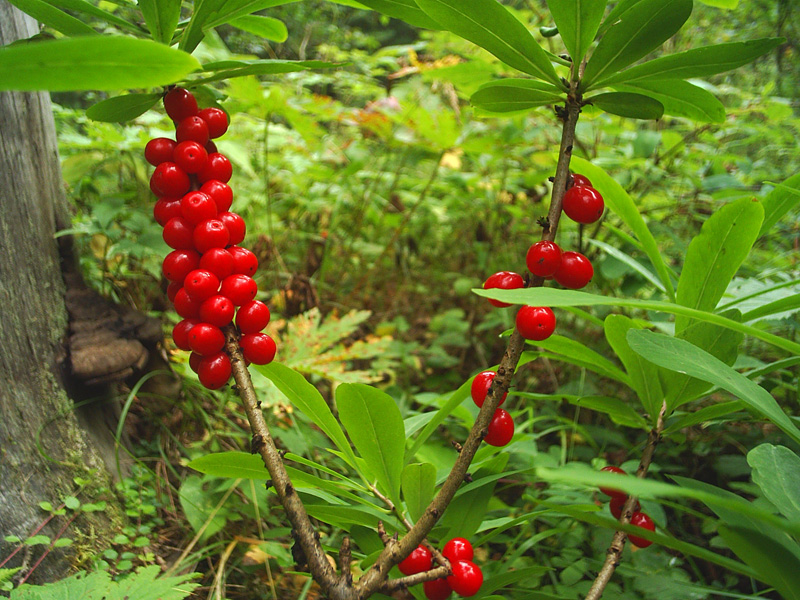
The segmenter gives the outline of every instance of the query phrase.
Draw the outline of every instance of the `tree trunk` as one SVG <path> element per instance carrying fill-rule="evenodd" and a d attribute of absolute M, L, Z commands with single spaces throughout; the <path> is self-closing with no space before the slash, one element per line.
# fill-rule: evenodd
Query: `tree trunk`
<path fill-rule="evenodd" d="M 0 341 L 0 507 L 0 563 L 19 547 L 3 540 L 5 536 L 27 537 L 50 516 L 38 503 L 47 501 L 56 509 L 65 496 L 76 495 L 82 501 L 97 500 L 98 488 L 111 488 L 111 479 L 94 440 L 81 425 L 69 392 L 67 341 L 68 316 L 65 303 L 65 286 L 56 231 L 69 225 L 69 212 L 62 182 L 53 117 L 48 93 L 0 93 L 0 299 Z M 54 518 L 38 533 L 54 538 L 66 526 L 62 535 L 73 540 L 72 547 L 51 551 L 27 581 L 49 581 L 63 576 L 78 555 L 88 556 L 97 548 L 109 547 L 111 523 L 119 519 L 113 496 L 107 493 L 108 512 L 90 514 L 70 511 Z M 0 46 L 38 33 L 37 23 L 12 7 L 6 0 L 0 0 Z M 4 567 L 22 566 L 19 576 L 25 575 L 48 549 L 48 545 L 25 546 Z M 75 477 L 90 481 L 80 492 Z"/>

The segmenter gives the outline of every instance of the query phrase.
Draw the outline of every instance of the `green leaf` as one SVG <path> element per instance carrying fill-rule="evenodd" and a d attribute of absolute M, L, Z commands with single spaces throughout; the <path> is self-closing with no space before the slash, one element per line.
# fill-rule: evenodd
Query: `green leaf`
<path fill-rule="evenodd" d="M 221 530 L 227 523 L 226 511 L 219 510 L 218 506 L 223 495 L 216 488 L 208 490 L 204 489 L 205 478 L 191 474 L 182 481 L 179 492 L 179 500 L 187 520 L 194 531 L 199 534 L 202 529 L 201 539 L 205 540 Z M 128 544 L 129 540 L 121 543 Z"/>
<path fill-rule="evenodd" d="M 68 10 L 86 15 L 93 16 L 108 23 L 115 25 L 121 29 L 129 31 L 141 36 L 142 30 L 134 24 L 118 16 L 101 9 L 84 0 L 45 0 L 50 4 L 59 8 Z"/>
<path fill-rule="evenodd" d="M 787 179 L 780 185 L 771 191 L 762 201 L 765 215 L 759 235 L 759 238 L 772 229 L 777 222 L 790 210 L 794 208 L 800 201 L 800 173 L 796 173 Z"/>
<path fill-rule="evenodd" d="M 187 52 L 193 52 L 205 35 L 205 30 L 212 27 L 206 24 L 213 15 L 225 4 L 226 0 L 197 0 L 194 4 L 193 11 L 189 22 L 183 31 L 180 39 L 179 48 Z"/>
<path fill-rule="evenodd" d="M 359 0 L 359 3 L 371 9 L 394 18 L 400 19 L 413 26 L 429 29 L 437 30 L 442 29 L 442 26 L 424 12 L 420 8 L 414 0 Z"/>
<path fill-rule="evenodd" d="M 489 289 L 472 289 L 474 293 L 481 297 L 497 299 L 506 303 L 539 306 L 604 306 L 627 307 L 645 310 L 654 310 L 716 324 L 749 335 L 792 353 L 800 355 L 800 344 L 751 326 L 746 325 L 720 315 L 683 306 L 668 302 L 604 296 L 580 291 L 544 287 L 511 290 Z"/>
<path fill-rule="evenodd" d="M 420 449 L 431 435 L 435 432 L 444 420 L 469 396 L 472 379 L 469 379 L 456 390 L 450 396 L 446 403 L 436 412 L 434 417 L 430 420 L 416 439 L 411 447 L 406 454 L 405 462 L 412 460 Z"/>
<path fill-rule="evenodd" d="M 129 121 L 139 116 L 144 113 L 157 103 L 161 99 L 161 94 L 128 94 L 128 95 L 112 97 L 97 103 L 93 105 L 86 110 L 86 115 L 90 118 L 97 121 L 112 122 L 124 122 Z"/>
<path fill-rule="evenodd" d="M 765 304 L 747 312 L 742 317 L 742 321 L 753 321 L 762 319 L 772 315 L 789 311 L 793 311 L 800 308 L 800 295 L 794 294 Z"/>
<path fill-rule="evenodd" d="M 593 82 L 608 77 L 638 60 L 657 48 L 680 29 L 688 18 L 692 10 L 692 0 L 642 0 L 621 14 L 605 34 L 594 51 L 585 69 L 582 84 L 584 91 L 591 89 Z"/>
<path fill-rule="evenodd" d="M 648 269 L 627 253 L 620 250 L 609 244 L 591 238 L 586 240 L 592 245 L 601 249 L 607 254 L 611 256 L 615 259 L 625 264 L 641 275 L 661 292 L 666 294 L 666 290 L 660 280 Z"/>
<path fill-rule="evenodd" d="M 772 50 L 785 41 L 783 38 L 765 38 L 741 42 L 734 42 L 696 48 L 687 51 L 660 57 L 604 78 L 598 85 L 609 85 L 615 83 L 629 83 L 640 80 L 666 79 L 675 80 L 694 78 L 703 78 L 737 68 L 750 62 Z"/>
<path fill-rule="evenodd" d="M 0 48 L 0 90 L 14 90 L 27 91 L 40 90 L 61 91 L 84 90 L 108 90 L 155 87 L 173 83 L 201 66 L 191 55 L 152 41 L 118 36 L 93 36 L 40 42 Z"/>
<path fill-rule="evenodd" d="M 573 0 L 565 2 L 564 0 L 548 0 L 547 4 L 555 23 L 574 64 L 580 64 L 586 52 L 594 39 L 604 15 L 607 0 Z"/>
<path fill-rule="evenodd" d="M 688 118 L 700 122 L 708 122 L 719 123 L 724 122 L 726 113 L 725 108 L 719 100 L 711 93 L 686 81 L 674 79 L 676 80 L 644 80 L 638 81 L 634 84 L 614 85 L 615 89 L 647 95 L 659 101 L 663 106 L 664 114 Z"/>
<path fill-rule="evenodd" d="M 505 79 L 503 80 L 490 82 L 481 86 L 470 98 L 470 103 L 477 108 L 494 113 L 501 113 L 526 110 L 537 107 L 564 101 L 564 95 L 562 91 L 549 83 L 528 79 Z"/>
<path fill-rule="evenodd" d="M 658 100 L 641 94 L 624 92 L 608 92 L 585 99 L 590 103 L 608 113 L 628 118 L 651 120 L 658 120 L 664 114 L 664 107 Z"/>
<path fill-rule="evenodd" d="M 607 30 L 618 21 L 621 15 L 641 0 L 619 0 L 613 7 L 606 18 L 602 23 L 597 34 L 600 36 L 604 35 Z"/>
<path fill-rule="evenodd" d="M 703 4 L 720 8 L 729 9 L 734 9 L 738 6 L 739 0 L 698 0 Z"/>
<path fill-rule="evenodd" d="M 187 466 L 199 472 L 217 477 L 260 480 L 269 479 L 270 475 L 263 462 L 261 456 L 242 452 L 231 451 L 204 455 L 189 462 Z"/>
<path fill-rule="evenodd" d="M 525 26 L 501 4 L 495 0 L 416 0 L 419 7 L 433 19 L 450 31 L 482 47 L 510 66 L 535 77 L 551 82 L 558 86 L 562 85 L 547 55 Z"/>
<path fill-rule="evenodd" d="M 198 80 L 192 80 L 192 84 L 206 83 L 238 77 L 253 75 L 268 75 L 302 71 L 302 70 L 336 68 L 346 63 L 332 63 L 320 61 L 297 61 L 264 59 L 265 60 L 228 60 L 209 63 L 203 66 L 204 71 L 216 73 Z"/>
<path fill-rule="evenodd" d="M 631 349 L 626 338 L 628 331 L 632 329 L 642 329 L 643 325 L 636 323 L 631 319 L 623 315 L 608 315 L 604 322 L 605 335 L 608 342 L 624 365 L 632 383 L 632 387 L 636 392 L 645 410 L 650 415 L 650 421 L 654 423 L 659 414 L 663 401 L 664 395 L 658 375 L 658 371 L 656 367 Z"/>
<path fill-rule="evenodd" d="M 394 504 L 400 506 L 400 489 L 404 460 L 405 431 L 401 414 L 393 398 L 377 389 L 364 384 L 341 384 L 336 389 L 336 403 L 341 421 L 346 428 L 355 447 L 366 462 L 367 466 Z"/>
<path fill-rule="evenodd" d="M 249 33 L 269 40 L 281 43 L 286 41 L 288 37 L 288 31 L 285 24 L 281 21 L 275 18 L 265 16 L 251 15 L 247 15 L 229 21 L 230 25 Z"/>
<path fill-rule="evenodd" d="M 771 444 L 762 444 L 749 452 L 747 456 L 748 463 L 753 469 L 752 480 L 759 486 L 766 497 L 778 510 L 782 515 L 791 520 L 800 521 L 800 472 L 800 458 L 791 450 L 783 446 L 775 446 Z"/>
<path fill-rule="evenodd" d="M 700 310 L 713 310 L 716 306 L 756 240 L 763 220 L 763 208 L 758 201 L 748 198 L 743 198 L 714 211 L 703 225 L 700 233 L 693 238 L 689 245 L 677 289 L 677 302 L 682 305 Z M 677 315 L 675 325 L 676 335 L 680 335 L 691 322 L 685 316 Z"/>
<path fill-rule="evenodd" d="M 636 411 L 625 402 L 617 398 L 605 397 L 588 396 L 582 397 L 575 402 L 576 405 L 607 414 L 612 421 L 617 424 L 622 426 L 647 430 L 649 427 L 647 421 Z"/>
<path fill-rule="evenodd" d="M 413 522 L 417 521 L 424 512 L 434 495 L 436 478 L 436 469 L 431 463 L 413 463 L 406 466 L 402 473 L 401 489 L 406 506 Z"/>
<path fill-rule="evenodd" d="M 296 407 L 308 417 L 331 439 L 342 452 L 350 466 L 356 466 L 355 456 L 341 427 L 318 390 L 312 385 L 300 374 L 277 362 L 273 362 L 267 365 L 257 366 L 256 368 L 275 385 L 289 400 Z"/>
<path fill-rule="evenodd" d="M 800 430 L 784 412 L 773 397 L 763 388 L 710 354 L 686 341 L 650 331 L 630 331 L 626 336 L 632 349 L 651 362 L 667 369 L 692 376 L 710 382 L 731 393 L 781 429 L 795 441 L 800 443 Z"/>
<path fill-rule="evenodd" d="M 558 355 L 562 355 L 567 362 L 586 368 L 600 375 L 617 381 L 631 387 L 631 381 L 628 375 L 607 359 L 584 344 L 566 337 L 557 334 L 551 336 L 545 340 L 527 343 L 531 345 L 543 348 Z"/>
<path fill-rule="evenodd" d="M 720 526 L 719 532 L 725 542 L 737 556 L 757 572 L 757 577 L 776 589 L 785 600 L 800 600 L 800 559 L 793 555 L 782 551 L 782 546 L 766 536 L 750 529 L 730 526 Z"/>
<path fill-rule="evenodd" d="M 93 36 L 98 34 L 94 29 L 72 16 L 49 3 L 41 0 L 9 0 L 11 4 L 43 24 L 53 29 L 58 32 L 68 36 Z"/>
<path fill-rule="evenodd" d="M 144 18 L 146 24 L 154 40 L 170 45 L 174 33 L 180 20 L 181 4 L 181 0 L 138 0 L 138 4 Z"/>
<path fill-rule="evenodd" d="M 634 202 L 618 182 L 607 174 L 602 169 L 579 157 L 573 157 L 571 163 L 574 170 L 586 176 L 592 181 L 593 185 L 603 196 L 607 207 L 619 217 L 623 222 L 637 237 L 667 292 L 667 296 L 674 300 L 675 294 L 671 278 L 662 253 Z"/>
<path fill-rule="evenodd" d="M 744 409 L 743 403 L 737 400 L 728 402 L 721 402 L 690 413 L 685 413 L 678 417 L 665 428 L 664 436 L 687 427 L 716 420 L 731 415 Z"/>

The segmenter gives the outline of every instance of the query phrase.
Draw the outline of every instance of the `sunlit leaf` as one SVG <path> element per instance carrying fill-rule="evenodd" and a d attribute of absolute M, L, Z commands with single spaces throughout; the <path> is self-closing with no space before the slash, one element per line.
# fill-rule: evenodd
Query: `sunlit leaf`
<path fill-rule="evenodd" d="M 641 80 L 632 84 L 614 85 L 617 90 L 628 91 L 646 95 L 658 100 L 663 106 L 664 114 L 669 115 L 689 118 L 699 122 L 707 122 L 720 123 L 724 121 L 726 113 L 725 108 L 719 100 L 711 93 L 697 86 L 682 80 Z"/>
<path fill-rule="evenodd" d="M 607 0 L 574 0 L 566 2 L 562 0 L 548 0 L 548 7 L 566 47 L 574 63 L 579 65 L 595 37 L 603 17 Z"/>

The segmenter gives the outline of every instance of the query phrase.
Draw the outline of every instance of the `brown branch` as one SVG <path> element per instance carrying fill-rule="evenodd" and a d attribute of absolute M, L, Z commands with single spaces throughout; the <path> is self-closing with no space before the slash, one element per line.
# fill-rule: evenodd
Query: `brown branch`
<path fill-rule="evenodd" d="M 385 581 L 380 587 L 378 591 L 385 594 L 390 594 L 398 590 L 406 589 L 411 586 L 430 581 L 443 578 L 452 574 L 448 566 L 443 566 L 412 575 Z"/>
<path fill-rule="evenodd" d="M 604 564 L 586 596 L 586 600 L 599 600 L 602 595 L 614 572 L 620 563 L 626 539 L 626 533 L 618 530 L 614 535 L 606 555 Z M 636 477 L 645 478 L 653 458 L 655 450 L 661 438 L 666 410 L 666 402 L 664 402 L 658 416 L 656 426 L 650 433 L 637 470 Z M 623 525 L 629 524 L 637 497 L 630 495 L 624 505 L 620 519 Z"/>

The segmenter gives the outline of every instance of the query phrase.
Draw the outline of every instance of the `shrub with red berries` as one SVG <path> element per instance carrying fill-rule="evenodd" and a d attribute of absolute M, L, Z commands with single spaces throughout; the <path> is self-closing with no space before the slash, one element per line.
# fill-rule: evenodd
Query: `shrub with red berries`
<path fill-rule="evenodd" d="M 483 583 L 483 575 L 481 569 L 473 562 L 474 554 L 473 547 L 469 541 L 461 537 L 448 540 L 441 553 L 450 563 L 451 575 L 444 578 L 427 581 L 423 583 L 423 590 L 428 600 L 445 600 L 450 597 L 452 592 L 464 597 L 471 597 L 478 593 Z M 428 571 L 433 568 L 433 559 L 430 551 L 424 546 L 420 545 L 416 548 L 402 561 L 398 565 L 399 570 L 405 575 L 412 575 Z"/>
<path fill-rule="evenodd" d="M 165 257 L 162 267 L 163 276 L 169 281 L 168 296 L 181 320 L 173 329 L 173 341 L 179 349 L 190 351 L 189 364 L 207 389 L 218 389 L 228 382 L 232 373 L 230 358 L 224 351 L 225 329 L 234 323 L 239 333 L 239 343 L 246 361 L 257 364 L 268 364 L 276 354 L 276 343 L 262 331 L 270 321 L 270 311 L 265 304 L 255 299 L 258 289 L 254 277 L 259 262 L 253 253 L 239 245 L 245 237 L 246 227 L 242 217 L 231 211 L 233 192 L 228 183 L 232 175 L 232 164 L 216 147 L 212 140 L 222 136 L 228 129 L 228 116 L 217 107 L 199 109 L 195 97 L 187 89 L 173 88 L 164 97 L 165 110 L 176 126 L 176 139 L 158 138 L 150 140 L 145 147 L 145 159 L 156 168 L 150 180 L 150 188 L 157 197 L 153 212 L 155 220 L 163 227 L 163 239 L 174 250 Z"/>
<path fill-rule="evenodd" d="M 611 513 L 617 520 L 621 519 L 624 506 L 628 499 L 628 495 L 621 491 L 613 488 L 604 487 L 600 487 L 600 492 L 610 497 L 609 508 Z M 635 501 L 631 511 L 630 524 L 652 532 L 655 531 L 655 524 L 651 518 L 645 513 L 641 512 L 641 508 L 639 502 Z M 628 534 L 629 541 L 635 546 L 639 548 L 645 548 L 651 545 L 652 542 L 634 534 Z M 627 474 L 624 470 L 618 467 L 609 465 L 601 469 L 600 471 L 622 475 Z"/>

